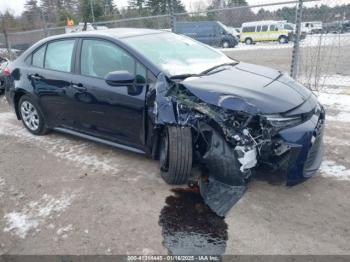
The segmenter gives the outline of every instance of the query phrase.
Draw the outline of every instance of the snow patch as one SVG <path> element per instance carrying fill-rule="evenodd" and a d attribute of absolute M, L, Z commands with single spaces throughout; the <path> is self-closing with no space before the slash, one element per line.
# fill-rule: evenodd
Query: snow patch
<path fill-rule="evenodd" d="M 350 122 L 350 112 L 342 112 L 334 116 L 330 115 L 327 116 L 327 120 L 341 122 Z"/>
<path fill-rule="evenodd" d="M 38 230 L 39 225 L 44 223 L 47 218 L 53 215 L 58 215 L 71 205 L 72 200 L 75 195 L 67 195 L 63 193 L 61 197 L 57 198 L 46 194 L 38 201 L 32 201 L 27 205 L 19 212 L 15 211 L 9 213 L 4 216 L 5 221 L 6 225 L 3 232 L 11 232 L 24 239 L 30 231 L 35 229 Z"/>
<path fill-rule="evenodd" d="M 350 180 L 350 170 L 348 169 L 344 166 L 339 164 L 334 161 L 330 160 L 326 160 L 324 161 L 323 161 L 320 167 L 321 174 L 326 177 L 331 177 L 335 178 L 339 180 Z"/>
<path fill-rule="evenodd" d="M 69 232 L 73 230 L 73 226 L 74 225 L 70 224 L 65 227 L 60 228 L 55 232 L 59 235 L 63 235 L 61 234 L 65 233 Z"/>

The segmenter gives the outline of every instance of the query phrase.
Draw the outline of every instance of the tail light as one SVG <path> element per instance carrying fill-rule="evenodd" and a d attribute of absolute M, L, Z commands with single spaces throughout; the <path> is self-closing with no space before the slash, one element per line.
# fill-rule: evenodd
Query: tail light
<path fill-rule="evenodd" d="M 6 76 L 10 76 L 11 72 L 10 74 L 10 69 L 7 67 L 6 66 L 3 70 L 3 75 Z"/>

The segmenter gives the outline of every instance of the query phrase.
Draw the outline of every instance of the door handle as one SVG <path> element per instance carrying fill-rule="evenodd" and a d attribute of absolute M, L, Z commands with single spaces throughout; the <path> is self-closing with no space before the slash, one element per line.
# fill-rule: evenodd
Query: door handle
<path fill-rule="evenodd" d="M 31 76 L 29 77 L 33 80 L 39 80 L 43 79 L 43 77 L 36 73 L 36 74 L 29 75 Z"/>
<path fill-rule="evenodd" d="M 83 92 L 84 92 L 88 89 L 82 85 L 84 84 L 78 83 L 80 84 L 71 84 L 72 87 L 78 91 Z"/>

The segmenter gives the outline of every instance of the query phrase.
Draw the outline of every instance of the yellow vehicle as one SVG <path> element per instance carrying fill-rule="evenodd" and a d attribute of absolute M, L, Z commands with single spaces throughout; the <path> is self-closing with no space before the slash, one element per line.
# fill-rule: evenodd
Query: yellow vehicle
<path fill-rule="evenodd" d="M 255 22 L 251 22 L 243 23 L 241 28 L 240 41 L 245 43 L 249 45 L 257 42 L 268 41 L 277 41 L 281 44 L 285 44 L 292 40 L 294 33 L 294 25 L 286 22 L 280 21 L 257 21 Z"/>

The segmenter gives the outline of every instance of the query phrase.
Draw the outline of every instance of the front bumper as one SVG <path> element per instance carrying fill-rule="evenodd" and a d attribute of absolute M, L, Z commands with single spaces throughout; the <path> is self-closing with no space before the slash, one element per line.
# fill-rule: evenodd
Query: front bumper
<path fill-rule="evenodd" d="M 319 114 L 315 114 L 307 121 L 297 126 L 283 130 L 279 134 L 280 138 L 291 147 L 288 153 L 288 159 L 286 162 L 285 170 L 287 183 L 287 186 L 292 186 L 301 182 L 314 175 L 318 169 L 320 167 L 324 150 L 323 137 L 325 122 L 325 115 L 324 110 Z"/>

